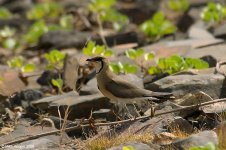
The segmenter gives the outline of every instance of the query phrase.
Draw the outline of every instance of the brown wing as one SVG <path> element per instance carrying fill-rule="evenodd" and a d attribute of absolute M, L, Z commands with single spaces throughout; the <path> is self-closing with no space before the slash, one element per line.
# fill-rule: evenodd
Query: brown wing
<path fill-rule="evenodd" d="M 123 80 L 118 79 L 117 81 L 113 79 L 114 80 L 112 80 L 107 84 L 106 85 L 106 89 L 112 93 L 115 97 L 122 98 L 133 98 L 146 97 L 150 97 L 148 96 L 152 97 L 150 93 L 152 92 L 150 91 L 149 91 L 136 87 L 136 86 L 129 83 Z"/>
<path fill-rule="evenodd" d="M 139 88 L 132 84 L 129 84 L 131 83 L 125 81 L 120 78 L 115 78 L 117 79 L 113 79 L 107 84 L 106 85 L 106 89 L 112 93 L 115 97 L 122 98 L 137 98 L 146 97 L 150 97 L 150 100 L 153 99 L 157 100 L 159 98 L 164 98 L 162 99 L 168 98 L 172 96 L 172 93 L 160 92 L 154 92 L 147 90 Z"/>

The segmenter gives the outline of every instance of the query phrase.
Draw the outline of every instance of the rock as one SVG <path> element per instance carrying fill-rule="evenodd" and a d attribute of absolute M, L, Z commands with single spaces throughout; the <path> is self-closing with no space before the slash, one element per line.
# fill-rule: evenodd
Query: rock
<path fill-rule="evenodd" d="M 38 83 L 43 86 L 49 86 L 51 84 L 51 80 L 54 79 L 55 79 L 59 78 L 59 74 L 55 71 L 49 70 L 45 71 L 42 73 L 42 74 L 37 80 Z"/>
<path fill-rule="evenodd" d="M 181 131 L 185 133 L 190 134 L 193 132 L 193 126 L 186 120 L 181 117 L 177 116 L 179 117 L 175 117 L 175 118 L 169 125 L 169 130 L 171 130 L 171 129 L 176 127 L 177 128 Z"/>
<path fill-rule="evenodd" d="M 16 92 L 22 91 L 25 87 L 26 86 L 24 82 L 21 79 L 19 75 L 19 72 L 15 70 L 10 69 L 7 67 L 1 66 L 0 71 L 1 80 L 0 83 L 1 81 L 0 88 L 0 95 L 2 96 L 6 96 L 6 97 L 10 96 Z"/>
<path fill-rule="evenodd" d="M 172 92 L 175 97 L 179 98 L 183 96 L 188 93 L 193 93 L 199 91 L 203 91 L 204 93 L 208 93 L 208 95 L 214 99 L 218 99 L 221 95 L 222 89 L 221 90 L 224 80 L 224 76 L 219 74 L 200 74 L 198 75 L 180 75 L 168 76 L 155 82 L 151 83 L 147 83 L 145 84 L 145 88 L 153 91 L 157 91 Z"/>
<path fill-rule="evenodd" d="M 49 136 L 47 137 L 49 138 L 44 137 L 32 140 L 30 140 L 23 142 L 19 144 L 16 144 L 12 146 L 9 146 L 9 148 L 5 148 L 4 150 L 17 150 L 24 149 L 28 150 L 41 149 L 56 149 L 63 148 L 58 144 L 60 140 L 60 138 L 58 139 L 53 139 L 56 137 L 52 135 Z M 72 150 L 74 149 L 69 146 L 62 146 L 65 148 L 63 149 Z"/>
<path fill-rule="evenodd" d="M 101 110 L 94 111 L 92 114 L 92 115 L 94 119 L 105 120 L 106 121 L 107 120 L 112 121 L 116 120 L 116 118 L 112 116 L 115 116 L 112 111 L 111 109 L 99 109 Z"/>
<path fill-rule="evenodd" d="M 128 147 L 128 150 L 130 148 L 134 150 L 155 150 L 153 149 L 146 144 L 135 142 L 130 142 L 128 143 L 127 143 L 117 146 L 107 149 L 108 150 L 121 150 L 126 148 L 124 147 Z"/>
<path fill-rule="evenodd" d="M 92 34 L 93 33 L 88 32 L 68 31 L 64 31 L 61 30 L 57 31 L 51 31 L 44 34 L 40 39 L 38 45 L 38 49 L 50 49 L 55 48 L 59 49 L 68 48 L 72 48 L 70 47 L 82 49 L 85 45 L 87 41 L 87 39 L 91 40 L 96 41 L 97 44 L 102 44 L 102 41 L 100 37 Z M 115 45 L 116 44 L 120 44 L 132 42 L 137 42 L 138 40 L 138 36 L 136 32 L 126 32 L 128 33 L 123 33 L 112 35 L 106 36 L 105 38 L 108 45 L 109 46 Z"/>
<path fill-rule="evenodd" d="M 174 134 L 167 132 L 163 132 L 159 134 L 155 134 L 154 138 L 152 142 L 155 143 L 162 145 L 167 145 L 173 143 L 171 142 L 177 138 Z"/>
<path fill-rule="evenodd" d="M 177 140 L 174 142 L 172 144 L 175 149 L 186 150 L 187 150 L 191 147 L 196 146 L 204 146 L 208 143 L 210 142 L 214 144 L 215 145 L 219 144 L 218 143 L 218 139 L 217 134 L 213 131 L 205 131 L 189 136 L 188 138 Z"/>
<path fill-rule="evenodd" d="M 34 106 L 42 110 L 46 111 L 50 114 L 54 116 L 59 116 L 58 112 L 58 108 L 61 112 L 61 115 L 64 116 L 65 110 L 68 106 L 70 110 L 70 112 L 68 118 L 70 120 L 72 120 L 76 118 L 80 118 L 84 117 L 88 118 L 90 116 L 90 112 L 93 111 L 98 110 L 103 108 L 107 109 L 112 107 L 112 105 L 107 98 L 106 98 L 100 94 L 88 95 L 83 96 L 79 96 L 76 92 L 73 91 L 71 92 L 60 95 L 47 97 L 36 101 L 32 103 Z"/>
<path fill-rule="evenodd" d="M 215 37 L 225 39 L 226 38 L 226 34 L 225 29 L 226 31 L 226 26 L 223 22 L 223 24 L 221 24 L 214 29 L 214 33 L 213 33 Z"/>
<path fill-rule="evenodd" d="M 61 30 L 57 31 L 51 31 L 44 34 L 40 39 L 38 44 L 39 48 L 39 49 L 46 48 L 50 49 L 55 48 L 60 49 L 64 48 L 68 48 L 73 47 L 80 48 L 84 47 L 85 43 L 86 43 L 87 39 L 91 34 L 87 32 L 83 32 L 69 31 L 64 31 Z"/>
<path fill-rule="evenodd" d="M 35 100 L 37 100 L 43 97 L 44 95 L 45 94 L 41 91 L 39 90 L 35 90 L 29 89 L 28 90 L 24 90 L 20 92 L 15 93 L 15 95 L 14 96 L 10 98 L 10 102 L 15 106 L 22 106 L 24 108 L 32 107 L 31 102 Z"/>
<path fill-rule="evenodd" d="M 23 137 L 35 135 L 46 132 L 49 132 L 56 129 L 53 127 L 43 127 L 35 125 L 36 126 L 31 126 L 30 124 L 30 120 L 26 119 L 21 119 L 16 126 L 16 128 L 14 128 L 14 131 L 7 135 L 0 136 L 0 145 L 7 142 L 12 141 L 16 139 L 25 138 Z M 39 144 L 43 143 L 46 147 L 48 145 L 52 145 L 51 143 L 59 143 L 61 136 L 56 134 L 51 135 L 46 136 L 33 140 L 28 140 L 28 141 L 15 145 L 30 145 L 30 141 L 36 148 Z M 63 134 L 62 139 L 63 143 L 67 141 L 68 141 L 69 137 L 64 133 L 62 132 Z M 37 142 L 40 140 L 42 142 Z M 31 145 L 32 147 L 30 148 L 33 148 L 33 145 Z M 56 144 L 52 144 L 54 145 Z M 38 144 L 35 144 L 36 143 Z"/>
<path fill-rule="evenodd" d="M 184 55 L 186 57 L 201 58 L 201 57 L 209 55 L 216 59 L 218 61 L 224 60 L 225 58 L 225 56 L 221 54 L 225 54 L 226 52 L 226 44 L 217 44 L 219 45 L 214 45 L 206 47 L 200 48 L 195 48 L 189 51 L 188 52 L 188 53 Z"/>
<path fill-rule="evenodd" d="M 64 64 L 63 78 L 64 82 L 64 88 L 67 88 L 69 90 L 75 90 L 76 88 L 76 84 L 78 77 L 78 71 L 79 65 L 78 61 L 75 56 L 71 56 L 67 55 L 66 56 Z"/>
<path fill-rule="evenodd" d="M 189 29 L 188 34 L 188 35 L 190 38 L 197 39 L 215 39 L 215 37 L 206 30 L 202 28 L 199 28 L 195 26 L 193 26 Z"/>

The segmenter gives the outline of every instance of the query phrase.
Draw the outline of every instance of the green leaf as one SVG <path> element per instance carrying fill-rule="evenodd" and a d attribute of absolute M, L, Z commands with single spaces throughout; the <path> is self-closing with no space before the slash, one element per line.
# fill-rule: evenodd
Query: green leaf
<path fill-rule="evenodd" d="M 118 64 L 114 63 L 110 63 L 109 66 L 110 70 L 116 74 L 119 74 L 120 72 L 120 68 Z"/>
<path fill-rule="evenodd" d="M 158 11 L 160 12 L 155 13 L 153 17 L 152 18 L 153 23 L 156 24 L 160 25 L 165 19 L 164 13 L 162 11 Z"/>
<path fill-rule="evenodd" d="M 36 67 L 34 64 L 26 64 L 26 65 L 22 67 L 22 72 L 31 72 L 35 71 Z"/>
<path fill-rule="evenodd" d="M 95 46 L 95 42 L 91 41 L 89 41 L 85 48 L 83 50 L 83 54 L 90 56 L 94 55 L 93 54 L 93 50 Z"/>
<path fill-rule="evenodd" d="M 36 5 L 26 13 L 27 18 L 29 19 L 36 20 L 44 18 L 44 17 L 49 18 L 55 18 L 59 16 L 63 9 L 62 5 L 58 4 L 60 3 L 52 2 L 47 2 L 45 3 L 41 3 Z"/>
<path fill-rule="evenodd" d="M 99 55 L 104 52 L 105 48 L 105 46 L 100 46 L 98 45 L 92 49 L 92 53 L 98 55 Z"/>
<path fill-rule="evenodd" d="M 64 54 L 59 51 L 55 49 L 56 50 L 52 50 L 48 55 L 48 53 L 44 54 L 44 56 L 48 62 L 48 64 L 47 68 L 50 69 L 57 68 L 59 69 L 63 67 L 64 63 L 65 54 Z"/>
<path fill-rule="evenodd" d="M 17 41 L 13 38 L 8 38 L 4 40 L 3 43 L 3 47 L 6 49 L 10 49 L 11 50 L 16 48 L 16 46 L 17 48 L 19 44 L 18 41 Z"/>
<path fill-rule="evenodd" d="M 216 148 L 214 144 L 209 142 L 206 146 L 198 146 L 189 148 L 189 150 L 216 150 Z"/>
<path fill-rule="evenodd" d="M 136 50 L 136 57 L 141 57 L 144 53 L 144 49 L 140 48 Z"/>
<path fill-rule="evenodd" d="M 48 32 L 48 26 L 46 26 L 45 22 L 42 20 L 40 20 L 36 22 L 29 28 L 27 33 L 25 34 L 24 39 L 27 43 L 31 44 L 35 44 L 44 33 Z"/>
<path fill-rule="evenodd" d="M 71 15 L 63 15 L 65 16 L 61 16 L 60 19 L 60 26 L 64 29 L 72 29 L 73 27 L 73 16 Z"/>
<path fill-rule="evenodd" d="M 132 147 L 134 146 L 129 146 L 131 145 L 127 146 L 123 146 L 122 150 L 136 150 Z"/>
<path fill-rule="evenodd" d="M 149 66 L 148 72 L 150 75 L 159 74 L 161 72 L 160 69 L 156 68 L 158 67 L 152 66 L 150 68 Z"/>
<path fill-rule="evenodd" d="M 61 89 L 63 86 L 63 80 L 59 78 L 60 79 L 53 79 L 52 78 L 51 83 L 59 89 Z"/>
<path fill-rule="evenodd" d="M 15 35 L 16 30 L 13 28 L 6 26 L 1 30 L 0 31 L 0 36 L 4 38 L 11 37 L 14 35 Z"/>
<path fill-rule="evenodd" d="M 4 7 L 0 7 L 0 19 L 7 19 L 11 18 L 12 15 L 10 11 Z"/>
<path fill-rule="evenodd" d="M 171 10 L 184 12 L 185 11 L 189 8 L 189 4 L 188 0 L 169 0 L 167 4 L 168 4 L 168 6 Z"/>
<path fill-rule="evenodd" d="M 144 56 L 144 57 L 146 61 L 150 61 L 154 59 L 155 55 L 154 53 L 146 53 Z"/>
<path fill-rule="evenodd" d="M 8 61 L 7 62 L 8 66 L 11 68 L 18 68 L 18 69 L 22 68 L 24 62 L 24 58 L 22 56 L 18 56 L 16 57 L 15 57 L 12 59 Z"/>
<path fill-rule="evenodd" d="M 128 49 L 126 52 L 126 56 L 131 59 L 135 59 L 136 57 L 136 50 L 132 49 Z"/>
<path fill-rule="evenodd" d="M 108 49 L 107 51 L 106 49 L 102 55 L 105 57 L 109 57 L 113 55 L 113 54 L 112 50 Z"/>
<path fill-rule="evenodd" d="M 124 64 L 123 67 L 123 69 L 126 75 L 127 74 L 132 73 L 133 74 L 137 72 L 137 67 L 133 65 L 128 64 Z"/>

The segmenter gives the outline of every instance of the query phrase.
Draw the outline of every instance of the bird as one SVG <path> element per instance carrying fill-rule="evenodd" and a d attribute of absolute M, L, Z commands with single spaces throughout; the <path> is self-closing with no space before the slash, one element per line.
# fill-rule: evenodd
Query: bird
<path fill-rule="evenodd" d="M 96 73 L 97 84 L 98 88 L 104 96 L 108 98 L 119 105 L 124 105 L 128 103 L 131 103 L 138 100 L 149 100 L 153 102 L 159 103 L 172 97 L 172 93 L 162 92 L 155 92 L 138 87 L 135 85 L 125 80 L 111 71 L 109 67 L 109 63 L 108 59 L 103 57 L 98 56 L 96 57 L 90 58 L 86 60 L 89 63 L 95 67 Z"/>

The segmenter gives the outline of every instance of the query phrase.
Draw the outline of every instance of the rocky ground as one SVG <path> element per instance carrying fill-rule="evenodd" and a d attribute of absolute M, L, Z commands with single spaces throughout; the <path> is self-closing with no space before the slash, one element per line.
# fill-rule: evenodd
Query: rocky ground
<path fill-rule="evenodd" d="M 205 150 L 226 149 L 226 123 L 225 119 L 226 103 L 226 84 L 225 80 L 226 72 L 226 40 L 225 20 L 215 23 L 207 23 L 201 19 L 200 14 L 208 4 L 209 0 L 188 0 L 190 6 L 184 11 L 174 11 L 165 7 L 168 1 L 160 0 L 118 0 L 114 8 L 119 12 L 127 16 L 129 21 L 121 30 L 116 31 L 111 23 L 102 23 L 102 30 L 98 21 L 94 19 L 95 13 L 88 9 L 90 2 L 89 0 L 80 1 L 76 0 L 52 1 L 61 5 L 62 9 L 53 19 L 50 15 L 28 19 L 33 13 L 29 11 L 40 3 L 48 3 L 44 0 L 26 0 L 14 1 L 0 0 L 0 9 L 5 8 L 11 13 L 9 17 L 0 11 L 0 147 L 7 150 L 16 149 L 45 149 L 118 150 Z M 107 48 L 112 49 L 113 54 L 108 59 L 112 62 L 120 62 L 138 66 L 136 72 L 119 71 L 122 78 L 142 88 L 160 92 L 171 92 L 175 97 L 158 104 L 147 101 L 138 101 L 134 104 L 128 104 L 123 112 L 118 112 L 118 106 L 114 104 L 98 90 L 94 68 L 86 63 L 86 59 L 95 55 L 85 56 L 84 48 L 91 39 L 99 45 L 107 44 Z M 209 64 L 205 69 L 193 67 L 176 71 L 171 68 L 173 72 L 160 72 L 153 74 L 145 72 L 146 66 L 151 66 L 160 58 L 166 58 L 177 55 L 183 61 L 187 58 L 198 58 Z M 176 26 L 177 30 L 173 33 L 164 35 L 154 40 L 150 40 L 140 30 L 139 25 L 160 10 L 163 11 L 166 17 Z M 126 55 L 126 50 L 141 48 L 148 54 L 155 54 L 153 61 L 141 65 Z M 29 30 L 33 23 L 42 19 L 46 21 L 43 29 L 34 26 L 29 35 Z M 70 25 L 67 21 L 54 19 L 67 14 L 73 17 Z M 35 64 L 35 70 L 30 67 L 25 67 L 28 63 Z M 58 50 L 51 59 L 51 52 L 54 48 Z M 16 60 L 17 55 L 24 58 Z M 224 1 L 217 1 L 224 6 Z M 70 29 L 60 29 L 69 26 Z M 61 28 L 57 26 L 59 20 Z M 45 10 L 41 7 L 40 13 Z M 55 6 L 48 11 L 54 10 Z M 47 28 L 47 24 L 52 26 Z"/>

